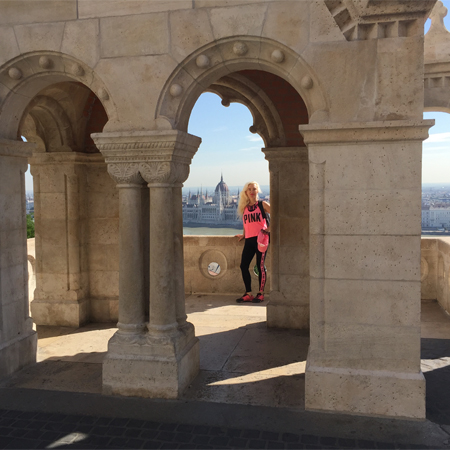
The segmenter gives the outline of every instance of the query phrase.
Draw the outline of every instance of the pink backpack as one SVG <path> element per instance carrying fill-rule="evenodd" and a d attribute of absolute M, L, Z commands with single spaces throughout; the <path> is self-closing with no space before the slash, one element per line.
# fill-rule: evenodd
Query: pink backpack
<path fill-rule="evenodd" d="M 264 234 L 262 230 L 260 230 L 257 237 L 258 250 L 262 253 L 265 253 L 268 247 L 269 243 L 269 234 L 265 233 Z"/>

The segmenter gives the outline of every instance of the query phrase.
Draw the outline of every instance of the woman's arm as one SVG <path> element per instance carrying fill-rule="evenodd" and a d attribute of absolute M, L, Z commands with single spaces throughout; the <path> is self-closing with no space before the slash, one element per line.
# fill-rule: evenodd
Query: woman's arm
<path fill-rule="evenodd" d="M 268 202 L 264 201 L 262 203 L 264 210 L 266 213 L 270 214 L 270 204 Z M 268 226 L 268 227 L 265 231 L 268 233 L 270 233 L 270 226 Z"/>
<path fill-rule="evenodd" d="M 238 234 L 234 236 L 237 237 L 239 242 L 243 239 L 245 238 L 245 228 L 243 231 L 243 234 Z"/>

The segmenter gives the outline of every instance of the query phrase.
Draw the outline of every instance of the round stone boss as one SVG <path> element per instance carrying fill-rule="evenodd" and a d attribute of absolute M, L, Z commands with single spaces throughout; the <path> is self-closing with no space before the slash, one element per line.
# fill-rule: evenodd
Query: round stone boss
<path fill-rule="evenodd" d="M 224 253 L 218 250 L 210 249 L 202 253 L 199 259 L 199 267 L 202 274 L 205 278 L 210 279 L 219 279 L 224 276 L 227 271 L 228 263 L 227 259 Z M 219 267 L 221 269 L 214 274 L 209 273 L 211 269 L 216 269 Z"/>

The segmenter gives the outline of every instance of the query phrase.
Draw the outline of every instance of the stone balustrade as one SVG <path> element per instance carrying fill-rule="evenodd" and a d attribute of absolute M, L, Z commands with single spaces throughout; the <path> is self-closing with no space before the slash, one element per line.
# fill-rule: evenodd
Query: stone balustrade
<path fill-rule="evenodd" d="M 233 236 L 184 236 L 184 252 L 185 288 L 186 294 L 195 293 L 225 293 L 242 294 L 244 289 L 240 269 L 240 262 L 244 241 L 240 242 Z M 35 238 L 27 240 L 28 254 L 29 286 L 29 296 L 31 302 L 34 297 L 34 290 L 36 286 L 35 259 Z M 213 275 L 208 272 L 209 263 L 218 263 L 220 271 L 214 265 L 217 275 Z M 266 263 L 268 271 L 268 277 L 267 286 L 270 287 L 270 246 Z M 258 286 L 258 277 L 253 273 L 253 289 L 256 293 Z M 256 257 L 251 264 L 252 270 L 256 264 Z M 95 283 L 95 279 L 91 279 L 91 283 Z M 241 232 L 236 229 L 236 233 Z"/>
<path fill-rule="evenodd" d="M 422 300 L 437 300 L 441 306 L 446 312 L 450 313 L 450 238 L 446 237 L 427 237 L 421 239 L 421 294 Z"/>
<path fill-rule="evenodd" d="M 238 242 L 238 239 L 233 236 L 184 236 L 185 287 L 186 293 L 226 293 L 241 294 L 245 291 L 241 275 L 240 266 L 241 257 L 244 241 Z M 217 263 L 220 267 L 220 272 L 216 275 L 211 275 L 208 271 L 208 267 L 210 263 Z M 268 271 L 268 276 L 267 287 L 270 288 L 270 246 L 269 249 L 266 264 Z M 255 294 L 258 288 L 258 279 L 255 274 L 252 280 L 252 287 Z M 250 266 L 251 274 L 256 263 L 255 257 Z M 235 233 L 241 233 L 237 229 Z"/>
<path fill-rule="evenodd" d="M 242 290 L 242 284 L 239 266 L 243 243 L 232 236 L 184 236 L 185 286 L 186 293 L 227 293 L 240 294 Z M 431 237 L 424 237 L 421 241 L 421 293 L 422 300 L 437 300 L 444 309 L 450 313 L 450 238 L 444 237 L 435 238 Z M 35 257 L 34 239 L 28 239 L 29 296 L 32 301 L 36 284 L 34 267 Z M 220 267 L 220 272 L 214 276 L 208 272 L 209 263 L 217 263 Z M 266 264 L 270 284 L 270 249 Z M 255 289 L 257 286 L 257 278 L 254 274 Z M 255 261 L 250 266 L 254 267 Z"/>

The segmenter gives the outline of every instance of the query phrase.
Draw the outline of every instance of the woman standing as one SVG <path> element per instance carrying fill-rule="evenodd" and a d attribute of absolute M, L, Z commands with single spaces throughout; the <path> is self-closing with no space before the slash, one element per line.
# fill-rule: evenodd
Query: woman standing
<path fill-rule="evenodd" d="M 240 241 L 245 238 L 245 244 L 243 249 L 240 268 L 245 286 L 245 291 L 244 295 L 236 300 L 239 303 L 246 302 L 261 303 L 264 299 L 264 289 L 266 281 L 267 272 L 264 264 L 266 252 L 262 253 L 258 250 L 257 236 L 261 230 L 266 234 L 270 234 L 269 225 L 266 219 L 266 213 L 270 215 L 270 204 L 264 201 L 258 201 L 258 195 L 261 191 L 258 182 L 247 182 L 240 194 L 238 209 L 238 213 L 243 219 L 244 234 L 235 235 Z M 259 291 L 255 297 L 252 296 L 251 289 L 251 276 L 249 270 L 249 266 L 256 252 L 259 276 Z"/>

